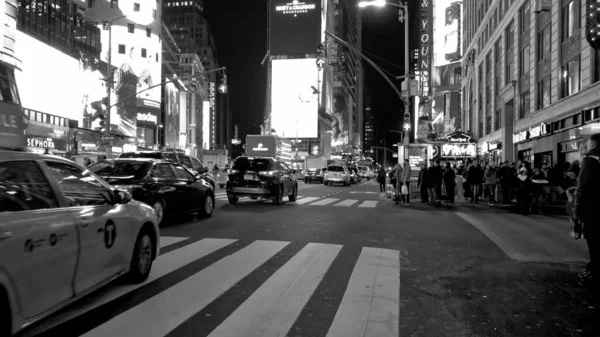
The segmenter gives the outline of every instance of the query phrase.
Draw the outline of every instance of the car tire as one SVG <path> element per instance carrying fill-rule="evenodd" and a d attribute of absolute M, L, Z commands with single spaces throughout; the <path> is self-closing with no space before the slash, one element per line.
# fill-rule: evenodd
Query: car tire
<path fill-rule="evenodd" d="M 239 199 L 237 196 L 229 196 L 228 194 L 228 199 L 229 203 L 234 205 L 238 203 Z"/>
<path fill-rule="evenodd" d="M 202 207 L 201 211 L 198 213 L 203 217 L 207 217 L 205 218 L 211 217 L 215 206 L 215 202 L 214 197 L 212 193 L 208 193 L 205 198 Z"/>
<path fill-rule="evenodd" d="M 283 188 L 284 187 L 280 186 L 277 193 L 274 197 L 273 201 L 274 205 L 279 206 L 283 204 Z"/>
<path fill-rule="evenodd" d="M 157 215 L 157 225 L 161 226 L 163 224 L 165 212 L 165 203 L 161 200 L 156 200 L 151 206 L 155 211 Z"/>
<path fill-rule="evenodd" d="M 328 184 L 328 182 L 324 181 L 324 185 L 327 186 Z"/>
<path fill-rule="evenodd" d="M 298 189 L 297 184 L 294 188 L 293 193 L 288 197 L 290 202 L 294 202 L 298 199 L 297 198 Z"/>
<path fill-rule="evenodd" d="M 0 287 L 0 337 L 8 337 L 12 336 L 12 317 L 10 303 L 8 296 L 4 288 Z"/>
<path fill-rule="evenodd" d="M 304 182 L 306 185 L 308 182 L 308 180 L 305 179 Z"/>
<path fill-rule="evenodd" d="M 137 284 L 144 282 L 148 277 L 152 268 L 153 258 L 153 241 L 149 230 L 142 229 L 137 238 L 135 244 L 129 271 L 127 275 L 128 280 L 130 283 Z"/>

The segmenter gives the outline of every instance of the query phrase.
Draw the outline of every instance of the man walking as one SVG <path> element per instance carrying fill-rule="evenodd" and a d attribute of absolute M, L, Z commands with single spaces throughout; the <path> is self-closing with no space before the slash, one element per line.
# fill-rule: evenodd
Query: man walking
<path fill-rule="evenodd" d="M 399 163 L 395 165 L 393 173 L 394 179 L 396 183 L 395 188 L 395 205 L 398 205 L 398 203 L 401 197 L 401 188 L 403 183 L 402 180 L 402 167 Z"/>
<path fill-rule="evenodd" d="M 481 186 L 483 181 L 484 173 L 482 168 L 480 165 L 478 160 L 475 160 L 473 164 L 469 169 L 467 176 L 467 182 L 471 188 L 472 196 L 471 203 L 478 203 L 478 199 L 481 193 Z"/>
<path fill-rule="evenodd" d="M 581 220 L 583 224 L 583 235 L 587 241 L 590 257 L 590 263 L 588 267 L 592 288 L 597 300 L 600 295 L 600 252 L 599 248 L 600 218 L 598 215 L 597 206 L 600 199 L 600 132 L 591 136 L 587 145 L 588 152 L 586 157 L 582 160 L 574 202 L 573 216 L 576 221 Z"/>

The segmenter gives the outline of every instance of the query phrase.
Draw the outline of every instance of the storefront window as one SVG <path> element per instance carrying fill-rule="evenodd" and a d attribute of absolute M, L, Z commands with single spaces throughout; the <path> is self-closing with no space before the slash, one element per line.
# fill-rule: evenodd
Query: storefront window
<path fill-rule="evenodd" d="M 20 104 L 18 92 L 13 70 L 9 68 L 5 65 L 0 65 L 0 101 L 8 103 Z"/>
<path fill-rule="evenodd" d="M 154 129 L 142 127 L 137 126 L 137 142 L 139 147 L 144 147 L 148 148 L 153 146 L 155 143 L 155 139 L 156 135 L 155 134 L 156 130 Z"/>

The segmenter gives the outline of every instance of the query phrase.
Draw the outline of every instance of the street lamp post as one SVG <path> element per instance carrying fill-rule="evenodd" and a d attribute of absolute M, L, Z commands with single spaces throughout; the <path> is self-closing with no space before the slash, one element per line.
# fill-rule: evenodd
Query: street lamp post
<path fill-rule="evenodd" d="M 393 154 L 397 154 L 397 152 L 395 152 L 385 147 L 373 146 L 371 147 L 374 148 L 384 150 L 384 161 L 383 165 L 385 168 L 387 157 L 387 152 L 391 152 Z"/>
<path fill-rule="evenodd" d="M 400 134 L 401 136 L 401 143 L 403 143 L 405 138 L 405 133 L 406 133 L 405 131 L 393 130 L 389 130 L 389 132 L 396 133 Z"/>
<path fill-rule="evenodd" d="M 403 78 L 406 84 L 406 97 L 404 100 L 405 107 L 404 116 L 406 119 L 407 115 L 410 121 L 410 115 L 409 88 L 410 84 L 409 83 L 412 76 L 409 73 L 409 20 L 408 1 L 404 4 L 399 0 L 399 4 L 387 2 L 384 0 L 372 0 L 370 1 L 360 1 L 358 6 L 362 8 L 370 6 L 381 7 L 388 5 L 399 8 L 399 21 L 404 23 L 404 76 L 397 77 L 397 79 Z M 403 127 L 405 132 L 409 132 L 411 127 L 410 122 L 404 123 Z M 404 144 L 408 144 L 409 140 L 404 133 Z"/>

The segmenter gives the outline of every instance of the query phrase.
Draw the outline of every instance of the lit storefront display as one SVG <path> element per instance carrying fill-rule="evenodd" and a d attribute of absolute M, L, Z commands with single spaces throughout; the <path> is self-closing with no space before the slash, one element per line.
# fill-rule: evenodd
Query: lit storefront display
<path fill-rule="evenodd" d="M 158 149 L 159 142 L 158 135 L 159 126 L 161 126 L 161 115 L 160 104 L 153 101 L 138 98 L 137 113 L 136 117 L 137 127 L 137 133 L 136 142 L 138 148 L 153 149 Z"/>
<path fill-rule="evenodd" d="M 67 156 L 68 149 L 69 129 L 69 120 L 65 118 L 29 109 L 24 109 L 24 113 L 28 120 L 28 124 L 25 131 L 26 147 L 31 151 L 42 153 L 47 152 L 65 157 Z"/>
<path fill-rule="evenodd" d="M 513 143 L 516 147 L 517 159 L 519 160 L 531 162 L 535 167 L 539 167 L 542 162 L 553 162 L 554 157 L 553 153 L 556 143 L 556 139 L 553 137 L 549 137 L 552 133 L 552 124 L 544 123 L 540 123 L 539 125 L 533 126 L 525 130 L 520 131 L 513 134 Z"/>

